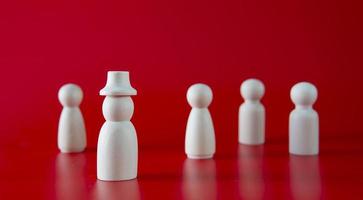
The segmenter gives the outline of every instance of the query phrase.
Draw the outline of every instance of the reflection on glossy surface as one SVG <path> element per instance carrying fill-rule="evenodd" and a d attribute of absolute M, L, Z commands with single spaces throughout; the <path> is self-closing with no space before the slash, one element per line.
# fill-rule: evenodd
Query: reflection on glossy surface
<path fill-rule="evenodd" d="M 141 199 L 139 187 L 137 179 L 132 179 L 134 180 L 122 181 L 113 181 L 115 182 L 109 181 L 103 181 L 97 180 L 97 181 L 94 188 L 93 199 L 108 200 L 118 199 L 118 200 L 122 199 L 129 200 L 137 200 Z"/>
<path fill-rule="evenodd" d="M 240 197 L 243 199 L 263 199 L 265 192 L 265 185 L 263 177 L 263 145 L 259 145 L 253 146 L 240 144 L 238 151 L 238 161 L 239 183 L 239 187 Z"/>
<path fill-rule="evenodd" d="M 199 160 L 189 159 L 184 160 L 183 177 L 183 186 L 182 190 L 184 199 L 190 200 L 199 199 L 205 199 L 212 200 L 217 199 L 217 195 L 216 188 L 217 187 L 216 180 L 216 170 L 215 161 L 212 159 Z"/>
<path fill-rule="evenodd" d="M 290 178 L 291 194 L 294 199 L 308 199 L 310 200 L 321 199 L 321 182 L 319 162 L 319 156 L 302 156 L 290 155 L 290 161 L 289 165 L 290 169 Z"/>
<path fill-rule="evenodd" d="M 56 181 L 55 185 L 56 189 L 56 195 L 57 199 L 85 199 L 87 194 L 86 189 L 85 170 L 86 162 L 84 154 L 74 154 L 58 153 L 56 160 Z"/>

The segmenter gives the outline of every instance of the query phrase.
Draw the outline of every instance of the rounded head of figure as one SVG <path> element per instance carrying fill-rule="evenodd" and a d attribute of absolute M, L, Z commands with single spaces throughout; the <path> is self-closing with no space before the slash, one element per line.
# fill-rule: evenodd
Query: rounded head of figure
<path fill-rule="evenodd" d="M 257 79 L 247 79 L 241 84 L 240 91 L 242 96 L 245 100 L 249 100 L 256 101 L 260 100 L 263 96 L 265 92 L 265 88 L 263 82 Z"/>
<path fill-rule="evenodd" d="M 317 99 L 318 94 L 317 89 L 313 84 L 306 82 L 302 82 L 295 84 L 292 88 L 290 94 L 291 99 L 295 105 L 306 106 L 310 106 L 314 104 Z"/>
<path fill-rule="evenodd" d="M 79 106 L 83 98 L 83 94 L 82 90 L 78 85 L 69 83 L 71 84 L 66 84 L 61 87 L 58 93 L 58 98 L 61 104 L 66 107 L 74 107 Z"/>
<path fill-rule="evenodd" d="M 212 102 L 213 96 L 211 88 L 207 85 L 205 84 L 199 83 L 191 86 L 189 88 L 187 92 L 187 100 L 191 107 L 200 108 L 207 108 L 210 104 Z"/>
<path fill-rule="evenodd" d="M 131 118 L 133 114 L 134 110 L 134 105 L 132 100 L 130 96 L 106 96 L 103 103 L 102 107 L 102 111 L 104 116 L 107 121 L 129 121 Z"/>

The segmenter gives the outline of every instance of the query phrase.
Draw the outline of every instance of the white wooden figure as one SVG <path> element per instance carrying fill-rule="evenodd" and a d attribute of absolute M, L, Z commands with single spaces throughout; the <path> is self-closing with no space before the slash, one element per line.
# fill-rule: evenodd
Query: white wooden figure
<path fill-rule="evenodd" d="M 97 178 L 106 181 L 117 181 L 133 179 L 137 177 L 138 155 L 138 145 L 136 131 L 133 124 L 130 120 L 134 111 L 134 105 L 130 96 L 136 95 L 137 93 L 135 89 L 131 86 L 129 79 L 129 72 L 123 71 L 109 71 L 108 73 L 106 86 L 100 91 L 100 95 L 106 96 L 103 103 L 102 110 L 106 121 L 101 128 L 98 141 L 97 156 Z"/>
<path fill-rule="evenodd" d="M 78 85 L 72 84 L 64 84 L 60 89 L 58 93 L 58 98 L 63 107 L 60 117 L 58 129 L 58 147 L 62 153 L 67 153 L 82 152 L 86 147 L 87 143 L 86 138 L 86 131 L 83 117 L 81 112 L 79 106 L 83 98 L 83 93 L 81 89 Z"/>
<path fill-rule="evenodd" d="M 215 135 L 213 123 L 208 107 L 212 101 L 213 96 L 210 87 L 204 84 L 198 83 L 200 84 L 195 84 L 190 87 L 187 92 L 187 100 L 192 108 L 188 119 L 186 128 L 185 147 L 185 151 L 188 157 L 192 159 L 205 159 L 212 158 L 215 152 Z"/>
<path fill-rule="evenodd" d="M 290 95 L 292 100 L 295 105 L 295 109 L 290 113 L 289 122 L 289 151 L 291 154 L 304 155 L 317 155 L 319 151 L 319 120 L 318 113 L 314 110 L 312 106 L 317 99 L 318 93 L 316 88 L 313 84 L 306 82 L 300 82 L 292 87 Z"/>
<path fill-rule="evenodd" d="M 257 145 L 265 143 L 265 109 L 263 105 L 260 100 L 263 96 L 265 91 L 264 84 L 260 80 L 254 79 L 248 79 L 241 84 L 240 90 L 241 94 L 245 101 L 239 108 L 239 143 L 250 145 Z"/>

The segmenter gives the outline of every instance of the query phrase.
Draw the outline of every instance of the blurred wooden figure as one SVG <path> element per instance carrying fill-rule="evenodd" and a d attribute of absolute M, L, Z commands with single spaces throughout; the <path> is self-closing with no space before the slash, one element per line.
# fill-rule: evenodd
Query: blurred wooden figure
<path fill-rule="evenodd" d="M 319 118 L 318 113 L 314 110 L 312 106 L 316 102 L 318 93 L 316 88 L 313 84 L 306 82 L 302 82 L 297 84 L 292 87 L 290 95 L 292 100 L 295 105 L 295 109 L 290 113 L 289 122 L 289 151 L 291 154 L 304 155 L 317 155 L 319 151 Z"/>
<path fill-rule="evenodd" d="M 199 83 L 200 84 L 195 84 L 190 87 L 187 92 L 187 100 L 192 108 L 187 122 L 185 142 L 185 151 L 188 157 L 192 159 L 205 159 L 212 158 L 215 152 L 215 135 L 213 123 L 208 107 L 212 101 L 213 96 L 212 91 L 209 86 Z"/>
<path fill-rule="evenodd" d="M 254 79 L 248 79 L 241 84 L 240 90 L 241 94 L 245 101 L 239 108 L 239 129 L 238 133 L 239 143 L 243 144 L 252 145 L 257 145 L 265 143 L 265 109 L 263 105 L 260 101 L 264 94 L 265 90 L 264 84 L 260 80 Z"/>
<path fill-rule="evenodd" d="M 64 84 L 60 89 L 58 93 L 58 97 L 60 102 L 63 106 L 59 122 L 58 133 L 58 147 L 62 153 L 66 153 L 81 152 L 85 149 L 87 144 L 86 137 L 86 131 L 83 117 L 81 112 L 79 106 L 83 98 L 83 93 L 81 89 L 78 85 L 72 84 Z"/>

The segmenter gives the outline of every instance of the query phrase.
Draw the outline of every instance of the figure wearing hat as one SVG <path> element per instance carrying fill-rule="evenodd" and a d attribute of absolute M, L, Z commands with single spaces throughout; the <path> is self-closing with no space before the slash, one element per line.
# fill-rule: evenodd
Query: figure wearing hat
<path fill-rule="evenodd" d="M 133 114 L 134 108 L 133 102 L 130 96 L 136 95 L 137 91 L 131 86 L 129 79 L 129 72 L 121 71 L 109 71 L 107 77 L 107 82 L 105 87 L 100 92 L 100 96 L 106 96 L 103 103 L 102 108 L 103 115 L 106 120 L 100 131 L 98 142 L 97 155 L 97 178 L 106 181 L 116 181 L 133 179 L 137 177 L 138 147 L 136 132 L 134 126 L 130 120 Z"/>

